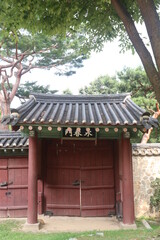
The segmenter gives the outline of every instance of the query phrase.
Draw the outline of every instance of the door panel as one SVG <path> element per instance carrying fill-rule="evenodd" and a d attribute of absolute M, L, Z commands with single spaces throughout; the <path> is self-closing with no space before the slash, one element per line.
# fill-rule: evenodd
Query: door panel
<path fill-rule="evenodd" d="M 94 142 L 87 142 L 78 141 L 74 144 L 72 141 L 65 146 L 65 142 L 63 145 L 56 148 L 51 145 L 48 148 L 48 153 L 46 170 L 45 185 L 44 195 L 46 200 L 46 211 L 48 210 L 52 211 L 54 215 L 80 216 L 105 216 L 115 213 L 115 202 L 114 179 L 113 145 L 112 142 L 106 142 L 101 145 L 95 146 Z"/>
<path fill-rule="evenodd" d="M 8 186 L 8 194 L 9 192 L 8 199 L 8 213 L 9 217 L 22 217 L 27 215 L 27 209 L 28 189 L 28 162 L 26 158 L 20 157 L 22 158 L 15 158 L 17 159 L 12 158 L 8 159 L 8 181 L 9 185 Z"/>
<path fill-rule="evenodd" d="M 27 205 L 28 193 L 27 195 L 28 189 L 28 162 L 27 158 L 23 157 L 20 157 L 16 158 L 10 158 L 2 160 L 1 158 L 0 163 L 0 182 L 7 182 L 7 183 L 6 187 L 1 187 L 0 190 L 0 216 L 3 217 L 25 217 L 27 214 Z M 1 210 L 3 209 L 5 205 L 5 210 Z M 6 169 L 1 169 L 4 168 Z"/>
<path fill-rule="evenodd" d="M 45 189 L 44 194 L 46 201 L 46 211 L 52 211 L 54 215 L 59 215 L 64 216 L 62 215 L 73 216 L 80 216 L 80 194 L 79 185 L 75 186 L 73 185 L 75 181 L 80 179 L 80 169 L 79 162 L 75 159 L 73 146 L 71 147 L 62 147 L 54 148 L 53 149 L 51 145 L 48 149 L 47 168 L 45 184 Z M 51 150 L 53 154 L 49 154 Z"/>
<path fill-rule="evenodd" d="M 115 213 L 115 204 L 114 181 L 113 157 L 112 145 L 111 144 L 103 147 L 99 146 L 92 148 L 83 149 L 79 149 L 80 152 L 83 152 L 81 162 L 81 183 L 82 181 L 81 190 L 81 216 L 107 216 L 108 214 Z M 87 160 L 87 165 L 86 163 Z"/>

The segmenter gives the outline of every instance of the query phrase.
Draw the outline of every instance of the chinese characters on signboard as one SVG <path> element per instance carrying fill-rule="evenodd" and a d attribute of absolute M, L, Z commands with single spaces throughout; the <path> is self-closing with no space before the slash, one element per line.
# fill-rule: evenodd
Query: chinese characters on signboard
<path fill-rule="evenodd" d="M 76 127 L 78 128 L 72 127 L 74 128 L 70 127 L 66 127 L 68 128 L 63 128 L 63 137 L 66 138 L 64 137 L 71 138 L 95 138 L 95 129 L 93 128 L 84 128 Z"/>

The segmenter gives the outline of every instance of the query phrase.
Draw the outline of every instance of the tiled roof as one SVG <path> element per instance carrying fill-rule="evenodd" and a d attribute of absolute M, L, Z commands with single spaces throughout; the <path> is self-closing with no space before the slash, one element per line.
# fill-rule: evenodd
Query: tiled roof
<path fill-rule="evenodd" d="M 16 111 L 18 112 L 18 119 L 13 112 L 10 118 L 5 118 L 2 120 L 3 124 L 11 123 L 11 125 L 20 124 L 43 124 L 64 125 L 68 124 L 73 125 L 134 125 L 142 125 L 140 122 L 140 117 L 145 111 L 138 106 L 132 101 L 129 93 L 125 94 L 121 94 L 99 95 L 59 95 L 39 94 L 35 94 L 31 95 L 29 100 L 24 104 L 19 107 Z"/>
<path fill-rule="evenodd" d="M 7 148 L 13 148 L 11 149 L 18 148 L 28 148 L 29 145 L 29 141 L 27 137 L 22 137 L 21 132 L 7 131 L 0 131 L 0 149 Z"/>

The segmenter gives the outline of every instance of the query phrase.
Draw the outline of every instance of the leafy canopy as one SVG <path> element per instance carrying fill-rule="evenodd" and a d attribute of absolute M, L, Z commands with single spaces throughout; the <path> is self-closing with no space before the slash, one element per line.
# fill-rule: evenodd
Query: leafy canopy
<path fill-rule="evenodd" d="M 94 81 L 89 84 L 89 86 L 85 86 L 85 87 L 80 89 L 79 92 L 81 94 L 112 94 L 130 92 L 132 93 L 132 97 L 135 103 L 144 108 L 149 110 L 150 109 L 155 109 L 155 102 L 156 104 L 155 95 L 153 89 L 145 72 L 142 67 L 138 67 L 134 69 L 132 68 L 126 67 L 121 71 L 117 72 L 116 76 L 111 76 L 107 75 L 105 76 L 101 76 Z"/>
<path fill-rule="evenodd" d="M 150 112 L 152 116 L 154 110 L 155 112 L 156 110 L 156 105 L 155 94 L 147 76 L 145 72 L 142 67 L 138 67 L 134 69 L 130 68 L 125 68 L 121 71 L 117 72 L 116 76 L 101 76 L 94 81 L 89 84 L 89 86 L 85 86 L 85 87 L 80 89 L 79 92 L 81 94 L 113 94 L 118 93 L 131 92 L 132 94 L 132 99 L 136 104 Z M 160 142 L 160 137 L 158 133 L 157 135 L 157 130 L 154 129 L 151 137 L 148 142 Z M 140 142 L 142 138 L 142 134 L 140 131 L 133 140 L 132 138 L 132 142 Z"/>
<path fill-rule="evenodd" d="M 139 56 L 142 62 L 148 77 L 153 87 L 157 100 L 160 102 L 160 24 L 158 12 L 160 5 L 160 0 L 149 0 L 145 1 L 141 0 L 99 0 L 95 1 L 91 0 L 81 0 L 77 1 L 71 0 L 39 0 L 25 0 L 21 1 L 17 0 L 1 0 L 0 5 L 1 12 L 0 19 L 0 25 L 2 30 L 3 36 L 9 36 L 15 39 L 18 39 L 18 34 L 21 29 L 26 29 L 32 33 L 43 33 L 51 36 L 60 34 L 66 37 L 67 34 L 80 33 L 85 36 L 80 47 L 82 53 L 90 52 L 93 49 L 101 50 L 102 47 L 105 41 L 112 41 L 117 37 L 119 38 L 122 49 L 135 49 Z M 147 45 L 138 30 L 137 31 L 136 23 L 141 23 L 144 22 L 147 30 L 148 38 L 153 54 L 148 50 Z"/>
<path fill-rule="evenodd" d="M 8 34 L 12 35 L 13 33 L 16 34 L 22 28 L 34 33 L 38 32 L 42 32 L 48 35 L 62 34 L 65 36 L 67 32 L 73 33 L 74 32 L 80 32 L 87 33 L 87 37 L 84 42 L 83 50 L 86 49 L 94 49 L 92 48 L 100 49 L 105 41 L 111 41 L 118 36 L 122 41 L 122 47 L 127 46 L 130 48 L 130 46 L 126 32 L 124 27 L 113 7 L 110 0 L 96 0 L 98 1 L 88 0 L 89 1 L 84 0 L 74 1 L 70 0 L 60 1 L 56 0 L 36 1 L 38 0 L 31 1 L 25 0 L 21 1 L 17 0 L 2 0 L 0 3 L 1 14 L 0 17 L 0 21 L 4 35 Z M 135 1 L 128 0 L 124 2 L 126 8 L 132 16 L 135 21 L 137 22 L 141 21 L 139 10 Z"/>
<path fill-rule="evenodd" d="M 48 94 L 50 93 L 52 94 L 57 93 L 57 90 L 50 90 L 50 86 L 48 85 L 45 86 L 37 84 L 37 81 L 33 81 L 33 82 L 26 81 L 25 83 L 20 85 L 19 87 L 16 95 L 20 98 L 29 98 L 29 95 L 33 93 L 44 93 Z"/>
<path fill-rule="evenodd" d="M 80 50 L 83 40 L 83 35 L 74 33 L 72 34 L 68 34 L 65 38 L 59 35 L 54 36 L 50 37 L 41 33 L 39 33 L 32 35 L 28 32 L 24 31 L 18 32 L 18 37 L 16 40 L 10 37 L 4 37 L 2 33 L 0 37 L 0 42 L 2 43 L 1 50 L 0 58 L 2 61 L 4 57 L 11 59 L 14 57 L 17 58 L 21 54 L 25 54 L 25 58 L 21 61 L 25 64 L 28 64 L 33 57 L 32 63 L 32 67 L 49 69 L 53 67 L 57 69 L 58 74 L 70 75 L 75 73 L 75 68 L 83 67 L 83 60 L 87 58 L 87 54 L 84 55 Z M 64 66 L 62 72 L 60 66 Z"/>

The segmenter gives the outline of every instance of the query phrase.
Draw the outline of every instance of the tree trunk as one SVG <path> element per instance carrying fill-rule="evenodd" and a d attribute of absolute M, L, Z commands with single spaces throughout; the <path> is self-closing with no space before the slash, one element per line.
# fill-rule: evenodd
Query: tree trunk
<path fill-rule="evenodd" d="M 0 102 L 1 106 L 1 112 L 0 121 L 2 117 L 5 116 L 10 115 L 11 111 L 10 113 L 10 100 L 4 101 L 6 100 L 4 100 Z M 9 125 L 5 125 L 1 124 L 1 120 L 0 122 L 0 130 L 8 130 L 9 129 Z"/>
<path fill-rule="evenodd" d="M 123 23 L 130 39 L 134 47 L 142 62 L 148 77 L 153 87 L 153 89 L 155 93 L 157 101 L 160 103 L 160 75 L 155 66 L 154 62 L 150 53 L 146 47 L 144 43 L 140 37 L 133 20 L 122 3 L 122 1 L 116 0 L 111 0 L 112 5 L 114 8 L 119 17 Z"/>
<path fill-rule="evenodd" d="M 146 0 L 148 1 L 141 0 L 137 0 L 137 3 L 141 12 L 147 31 L 149 38 L 153 51 L 157 67 L 160 72 L 160 25 L 159 16 L 156 10 L 156 8 L 155 4 L 153 0 Z"/>

